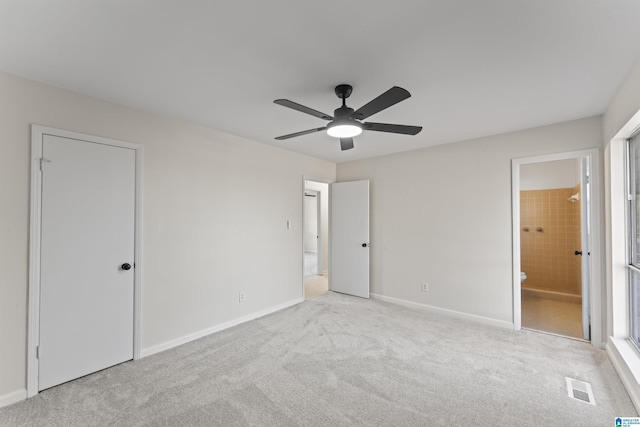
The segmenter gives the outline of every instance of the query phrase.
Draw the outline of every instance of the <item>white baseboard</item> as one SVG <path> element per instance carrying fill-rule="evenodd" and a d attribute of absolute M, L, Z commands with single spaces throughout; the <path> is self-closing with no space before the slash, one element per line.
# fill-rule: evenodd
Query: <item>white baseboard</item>
<path fill-rule="evenodd" d="M 178 338 L 153 346 L 141 350 L 141 358 L 145 357 L 173 348 L 212 334 L 229 328 L 241 324 L 273 313 L 292 306 L 304 301 L 304 298 L 297 298 L 273 307 L 272 307 L 235 319 Z"/>
<path fill-rule="evenodd" d="M 13 392 L 2 395 L 0 395 L 0 408 L 13 404 L 26 399 L 27 395 L 27 389 L 20 389 L 22 390 L 17 390 Z"/>
<path fill-rule="evenodd" d="M 395 298 L 373 293 L 371 293 L 370 297 L 375 299 L 412 308 L 424 311 L 433 312 L 473 321 L 503 328 L 514 329 L 513 323 L 467 313 L 437 307 L 406 300 Z"/>
<path fill-rule="evenodd" d="M 610 337 L 605 347 L 607 354 L 630 397 L 637 411 L 640 413 L 640 359 L 635 351 L 625 339 Z"/>

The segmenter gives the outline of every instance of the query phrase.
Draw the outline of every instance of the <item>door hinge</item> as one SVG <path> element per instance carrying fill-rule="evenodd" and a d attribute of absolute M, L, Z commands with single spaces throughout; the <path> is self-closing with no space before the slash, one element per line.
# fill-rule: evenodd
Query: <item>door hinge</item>
<path fill-rule="evenodd" d="M 42 173 L 44 165 L 46 163 L 48 163 L 52 161 L 44 158 L 40 158 L 39 160 L 40 166 L 40 170 Z"/>
<path fill-rule="evenodd" d="M 36 358 L 39 359 L 40 357 L 40 346 L 37 346 L 36 349 Z"/>
<path fill-rule="evenodd" d="M 587 175 L 586 178 L 586 183 L 589 184 L 590 184 L 590 175 Z"/>

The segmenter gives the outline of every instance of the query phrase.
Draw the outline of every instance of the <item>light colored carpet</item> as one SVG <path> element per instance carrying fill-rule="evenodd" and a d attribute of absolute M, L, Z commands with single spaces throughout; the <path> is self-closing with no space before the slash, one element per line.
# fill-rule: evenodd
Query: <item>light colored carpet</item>
<path fill-rule="evenodd" d="M 609 426 L 617 416 L 637 416 L 605 353 L 583 342 L 527 331 L 506 330 L 431 313 L 420 312 L 374 300 L 366 300 L 330 292 L 290 308 L 145 359 L 123 364 L 45 391 L 36 397 L 0 410 L 0 426 L 90 426 L 94 425 L 143 426 L 339 426 L 356 425 L 379 426 Z M 567 398 L 564 376 L 591 382 L 597 406 Z"/>

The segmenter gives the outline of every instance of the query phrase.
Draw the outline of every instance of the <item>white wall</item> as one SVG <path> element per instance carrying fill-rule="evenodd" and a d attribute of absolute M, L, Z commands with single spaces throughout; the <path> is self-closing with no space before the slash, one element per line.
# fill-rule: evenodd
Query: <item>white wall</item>
<path fill-rule="evenodd" d="M 286 230 L 287 219 L 302 224 L 302 176 L 314 176 L 331 181 L 335 179 L 334 164 L 237 137 L 193 124 L 132 109 L 0 72 L 0 397 L 25 388 L 26 360 L 30 129 L 32 123 L 137 143 L 144 145 L 143 204 L 143 233 L 142 344 L 143 350 L 228 321 L 301 298 L 302 255 L 302 227 Z M 238 303 L 239 290 L 246 291 L 246 303 Z"/>
<path fill-rule="evenodd" d="M 602 147 L 601 117 L 594 117 L 564 123 L 376 158 L 337 164 L 337 181 L 369 179 L 371 192 L 371 292 L 381 295 L 512 323 L 512 299 L 511 159 L 597 147 Z M 420 281 L 429 281 L 429 292 L 420 292 Z"/>
<path fill-rule="evenodd" d="M 522 191 L 529 190 L 571 188 L 580 183 L 580 159 L 563 160 L 539 163 L 520 165 L 520 188 Z"/>

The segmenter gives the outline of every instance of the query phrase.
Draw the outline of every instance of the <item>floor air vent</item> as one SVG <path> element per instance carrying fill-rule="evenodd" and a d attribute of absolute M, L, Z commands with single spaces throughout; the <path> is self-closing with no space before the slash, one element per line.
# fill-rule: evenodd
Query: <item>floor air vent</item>
<path fill-rule="evenodd" d="M 581 381 L 567 377 L 565 377 L 566 380 L 568 396 L 573 399 L 578 400 L 595 406 L 595 401 L 593 395 L 592 389 L 590 384 L 586 382 Z"/>

